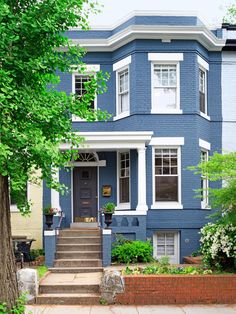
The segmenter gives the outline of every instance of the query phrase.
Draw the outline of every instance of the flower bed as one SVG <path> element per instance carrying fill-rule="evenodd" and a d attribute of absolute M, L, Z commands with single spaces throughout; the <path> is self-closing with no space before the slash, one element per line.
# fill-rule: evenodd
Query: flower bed
<path fill-rule="evenodd" d="M 156 304 L 207 304 L 205 303 L 214 304 L 234 304 L 236 299 L 236 275 L 232 274 L 226 275 L 124 275 L 125 288 L 124 292 L 116 295 L 116 304 L 137 304 L 141 305 Z"/>

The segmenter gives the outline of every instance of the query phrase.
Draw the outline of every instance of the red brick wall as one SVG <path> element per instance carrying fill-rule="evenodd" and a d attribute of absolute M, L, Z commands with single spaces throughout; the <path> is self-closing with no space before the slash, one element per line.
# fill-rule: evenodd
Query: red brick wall
<path fill-rule="evenodd" d="M 148 276 L 140 275 L 124 277 L 125 283 L 125 292 L 121 294 L 117 294 L 116 299 L 117 304 L 177 304 L 200 304 L 207 303 L 232 304 L 236 303 L 236 275 L 206 275 L 202 276 L 198 275 L 147 275 Z"/>

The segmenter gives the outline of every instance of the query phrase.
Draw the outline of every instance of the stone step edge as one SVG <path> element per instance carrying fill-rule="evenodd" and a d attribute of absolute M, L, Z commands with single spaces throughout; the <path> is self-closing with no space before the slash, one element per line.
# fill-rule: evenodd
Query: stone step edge
<path fill-rule="evenodd" d="M 100 251 L 59 251 L 55 252 L 58 254 L 58 253 L 62 254 L 60 253 L 67 254 L 72 254 L 76 253 L 87 254 L 87 253 L 92 254 L 97 254 L 102 252 Z"/>
<path fill-rule="evenodd" d="M 75 271 L 78 270 L 99 270 L 97 269 L 101 270 L 101 272 L 103 271 L 103 267 L 99 266 L 95 266 L 95 267 L 93 266 L 89 267 L 91 266 L 85 267 L 70 267 L 66 266 L 68 267 L 52 267 L 48 268 L 48 271 L 61 270 L 72 270 L 70 271 L 75 270 Z M 90 272 L 86 272 L 86 274 L 88 273 Z"/>
<path fill-rule="evenodd" d="M 65 298 L 74 297 L 78 298 L 83 297 L 99 297 L 100 299 L 101 295 L 98 293 L 59 293 L 45 293 L 41 294 L 38 294 L 37 298 L 43 297 L 50 298 L 48 297 L 61 298 Z"/>
<path fill-rule="evenodd" d="M 72 259 L 74 260 L 68 259 L 54 259 L 54 262 L 58 261 L 62 262 L 60 261 L 74 261 L 72 262 L 77 261 L 83 261 L 84 263 L 85 259 Z M 89 262 L 92 261 L 101 261 L 101 259 L 93 259 L 89 258 L 91 259 L 87 259 L 85 260 Z"/>
<path fill-rule="evenodd" d="M 101 239 L 101 238 L 100 234 L 99 236 L 91 236 L 93 235 L 89 236 L 69 236 L 71 237 L 67 236 L 59 236 L 61 235 L 57 236 L 57 239 Z"/>

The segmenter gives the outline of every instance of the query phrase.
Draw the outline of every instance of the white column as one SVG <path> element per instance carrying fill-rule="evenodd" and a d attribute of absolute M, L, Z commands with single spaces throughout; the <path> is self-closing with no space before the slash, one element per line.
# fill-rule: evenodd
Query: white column
<path fill-rule="evenodd" d="M 139 211 L 147 211 L 148 209 L 146 202 L 146 147 L 144 147 L 138 149 L 138 204 L 136 210 Z"/>
<path fill-rule="evenodd" d="M 51 189 L 51 206 L 52 208 L 56 208 L 60 209 L 60 197 L 59 192 L 55 191 L 57 190 Z M 53 174 L 54 180 L 59 181 L 59 172 L 58 170 Z"/>

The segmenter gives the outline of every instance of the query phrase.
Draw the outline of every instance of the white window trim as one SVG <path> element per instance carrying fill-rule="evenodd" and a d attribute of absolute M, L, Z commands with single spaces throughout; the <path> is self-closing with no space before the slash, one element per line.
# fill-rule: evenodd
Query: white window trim
<path fill-rule="evenodd" d="M 151 209 L 183 209 L 182 200 L 181 195 L 182 197 L 181 180 L 181 169 L 182 171 L 181 164 L 181 146 L 177 146 L 169 145 L 165 144 L 167 145 L 163 145 L 153 146 L 152 149 L 152 188 L 153 202 L 151 206 Z M 155 149 L 167 149 L 165 148 L 172 149 L 177 149 L 178 159 L 178 202 L 173 201 L 167 202 L 156 202 L 155 199 Z"/>
<path fill-rule="evenodd" d="M 75 76 L 81 76 L 96 75 L 96 72 L 100 71 L 100 65 L 96 64 L 88 64 L 83 66 L 84 69 L 85 67 L 85 71 L 81 73 L 77 71 L 72 73 L 72 93 L 75 94 Z M 87 120 L 83 119 L 80 118 L 75 115 L 72 115 L 72 122 L 87 122 Z M 94 109 L 97 110 L 97 96 L 96 94 L 94 101 Z"/>
<path fill-rule="evenodd" d="M 183 112 L 180 108 L 180 66 L 179 61 L 173 60 L 175 61 L 165 60 L 159 60 L 161 59 L 154 61 L 151 62 L 151 93 L 152 101 L 151 114 L 182 114 Z M 167 110 L 162 110 L 154 109 L 154 65 L 176 65 L 176 76 L 177 80 L 176 91 L 176 107 L 175 109 Z"/>
<path fill-rule="evenodd" d="M 199 138 L 199 147 L 200 147 L 204 150 L 210 151 L 211 149 L 211 143 L 208 142 Z"/>
<path fill-rule="evenodd" d="M 148 60 L 151 61 L 158 61 L 156 62 L 162 61 L 166 62 L 171 61 L 169 62 L 178 61 L 183 61 L 183 53 L 148 53 Z"/>
<path fill-rule="evenodd" d="M 179 232 L 175 230 L 157 230 L 153 235 L 153 258 L 157 259 L 161 257 L 158 255 L 157 254 L 157 233 L 174 233 L 175 237 L 174 238 L 175 247 L 177 262 L 178 265 L 180 261 L 180 232 Z"/>
<path fill-rule="evenodd" d="M 130 157 L 130 150 L 121 150 L 117 151 L 117 205 L 115 208 L 115 210 L 119 211 L 120 210 L 130 210 L 131 208 L 131 202 L 125 203 L 120 203 L 120 193 L 119 185 L 120 173 L 120 153 L 123 153 L 128 152 L 129 154 L 129 159 Z M 131 199 L 131 160 L 129 160 L 129 199 Z M 134 213 L 135 215 L 135 212 Z"/>
<path fill-rule="evenodd" d="M 127 66 L 131 63 L 132 59 L 132 57 L 130 56 L 127 57 L 113 64 L 113 71 L 119 71 L 123 68 Z"/>
<path fill-rule="evenodd" d="M 10 203 L 10 212 L 13 213 L 19 213 L 20 211 L 18 207 L 17 208 L 17 204 L 13 204 L 11 205 Z M 27 201 L 29 201 L 30 193 L 30 184 L 31 183 L 27 182 Z"/>
<path fill-rule="evenodd" d="M 117 69 L 116 74 L 116 116 L 113 117 L 113 121 L 115 121 L 129 116 L 130 114 L 130 69 L 129 64 Z M 128 69 L 128 82 L 129 86 L 128 97 L 128 104 L 129 110 L 125 111 L 121 113 L 119 113 L 119 90 L 118 92 L 119 86 L 119 73 L 127 69 Z M 121 59 L 120 63 L 122 61 Z M 130 59 L 131 61 L 131 56 Z M 113 68 L 114 70 L 114 65 Z"/>
<path fill-rule="evenodd" d="M 207 86 L 208 80 L 209 64 L 202 58 L 199 56 L 197 56 L 198 66 L 199 64 L 199 69 L 201 69 L 205 74 L 205 104 L 206 112 L 201 112 L 200 107 L 200 98 L 199 101 L 199 108 L 200 116 L 201 116 L 206 119 L 210 121 L 210 117 L 208 115 L 208 90 Z M 198 83 L 199 81 L 199 74 L 198 76 Z"/>
<path fill-rule="evenodd" d="M 203 151 L 207 153 L 207 161 L 209 157 L 209 153 L 211 149 L 211 143 L 208 142 L 204 140 L 200 139 L 199 140 L 199 146 L 202 152 Z M 207 194 L 207 199 L 202 201 L 201 202 L 201 209 L 210 209 L 209 202 L 209 197 Z M 207 178 L 206 181 L 207 179 L 206 184 L 206 188 L 210 187 L 209 186 L 209 181 Z"/>

